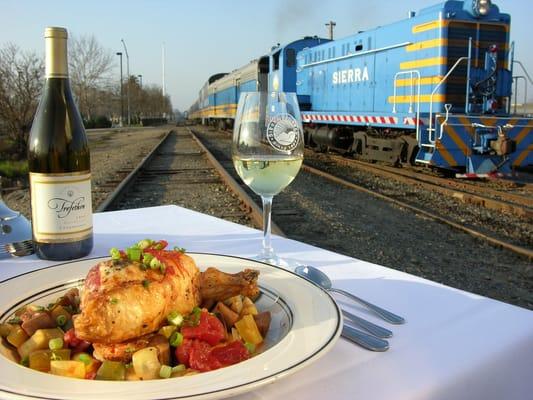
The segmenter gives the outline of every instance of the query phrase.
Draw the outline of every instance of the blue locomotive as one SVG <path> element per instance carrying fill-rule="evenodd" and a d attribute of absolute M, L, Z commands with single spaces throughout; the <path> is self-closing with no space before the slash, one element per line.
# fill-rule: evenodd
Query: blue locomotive
<path fill-rule="evenodd" d="M 509 36 L 510 16 L 501 12 L 490 0 L 450 0 L 409 15 L 407 19 L 332 41 L 315 37 L 308 37 L 283 46 L 275 46 L 270 53 L 229 74 L 218 74 L 210 78 L 200 92 L 199 98 L 191 108 L 189 117 L 224 126 L 231 126 L 240 92 L 249 90 L 288 91 L 297 93 L 306 132 L 306 144 L 321 150 L 334 150 L 351 154 L 360 159 L 386 161 L 394 164 L 419 163 L 469 176 L 479 176 L 509 172 L 518 167 L 533 165 L 533 120 L 511 110 L 514 56 Z"/>

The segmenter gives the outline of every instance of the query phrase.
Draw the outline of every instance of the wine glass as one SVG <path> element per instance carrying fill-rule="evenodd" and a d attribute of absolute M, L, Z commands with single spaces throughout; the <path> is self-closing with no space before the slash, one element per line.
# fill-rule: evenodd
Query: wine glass
<path fill-rule="evenodd" d="M 240 96 L 234 128 L 232 146 L 232 156 L 235 169 L 244 182 L 257 194 L 261 196 L 263 208 L 263 249 L 256 259 L 276 265 L 284 264 L 282 260 L 275 254 L 271 244 L 271 210 L 273 197 L 290 184 L 297 174 L 303 161 L 304 143 L 300 111 L 295 93 L 275 92 L 243 92 Z"/>

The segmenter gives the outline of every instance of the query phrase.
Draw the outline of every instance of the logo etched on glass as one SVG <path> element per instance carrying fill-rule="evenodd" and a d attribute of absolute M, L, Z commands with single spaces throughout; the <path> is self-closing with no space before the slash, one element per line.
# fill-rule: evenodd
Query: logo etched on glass
<path fill-rule="evenodd" d="M 299 127 L 297 122 L 294 117 L 289 114 L 282 114 L 272 118 L 268 123 L 266 137 L 271 146 L 278 150 L 289 152 L 293 150 L 297 147 L 299 140 Z"/>

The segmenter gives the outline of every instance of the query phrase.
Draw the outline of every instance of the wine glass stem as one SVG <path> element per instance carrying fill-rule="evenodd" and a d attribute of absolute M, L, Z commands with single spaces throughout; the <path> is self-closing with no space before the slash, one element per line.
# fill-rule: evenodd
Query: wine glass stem
<path fill-rule="evenodd" d="M 273 196 L 261 196 L 262 200 L 263 212 L 263 256 L 266 258 L 270 258 L 275 254 L 271 245 L 271 210 L 272 206 Z"/>

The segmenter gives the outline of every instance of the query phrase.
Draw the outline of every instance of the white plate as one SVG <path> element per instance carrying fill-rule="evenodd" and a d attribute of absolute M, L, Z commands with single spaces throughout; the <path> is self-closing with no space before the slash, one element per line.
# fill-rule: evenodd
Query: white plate
<path fill-rule="evenodd" d="M 0 398 L 79 399 L 109 398 L 116 399 L 210 399 L 221 398 L 251 390 L 295 372 L 308 365 L 330 350 L 340 335 L 342 327 L 342 319 L 338 306 L 326 292 L 291 272 L 255 261 L 236 257 L 196 253 L 187 253 L 194 258 L 201 270 L 209 266 L 215 266 L 225 272 L 234 273 L 246 268 L 253 268 L 260 271 L 259 282 L 262 294 L 257 303 L 260 310 L 270 310 L 273 317 L 270 330 L 266 338 L 266 351 L 250 359 L 233 366 L 192 376 L 162 380 L 115 382 L 71 379 L 34 371 L 15 363 L 0 354 Z M 81 285 L 86 273 L 99 259 L 89 259 L 54 266 L 25 274 L 0 283 L 0 321 L 4 322 L 19 306 L 30 303 L 45 305 L 54 300 L 69 288 Z"/>

